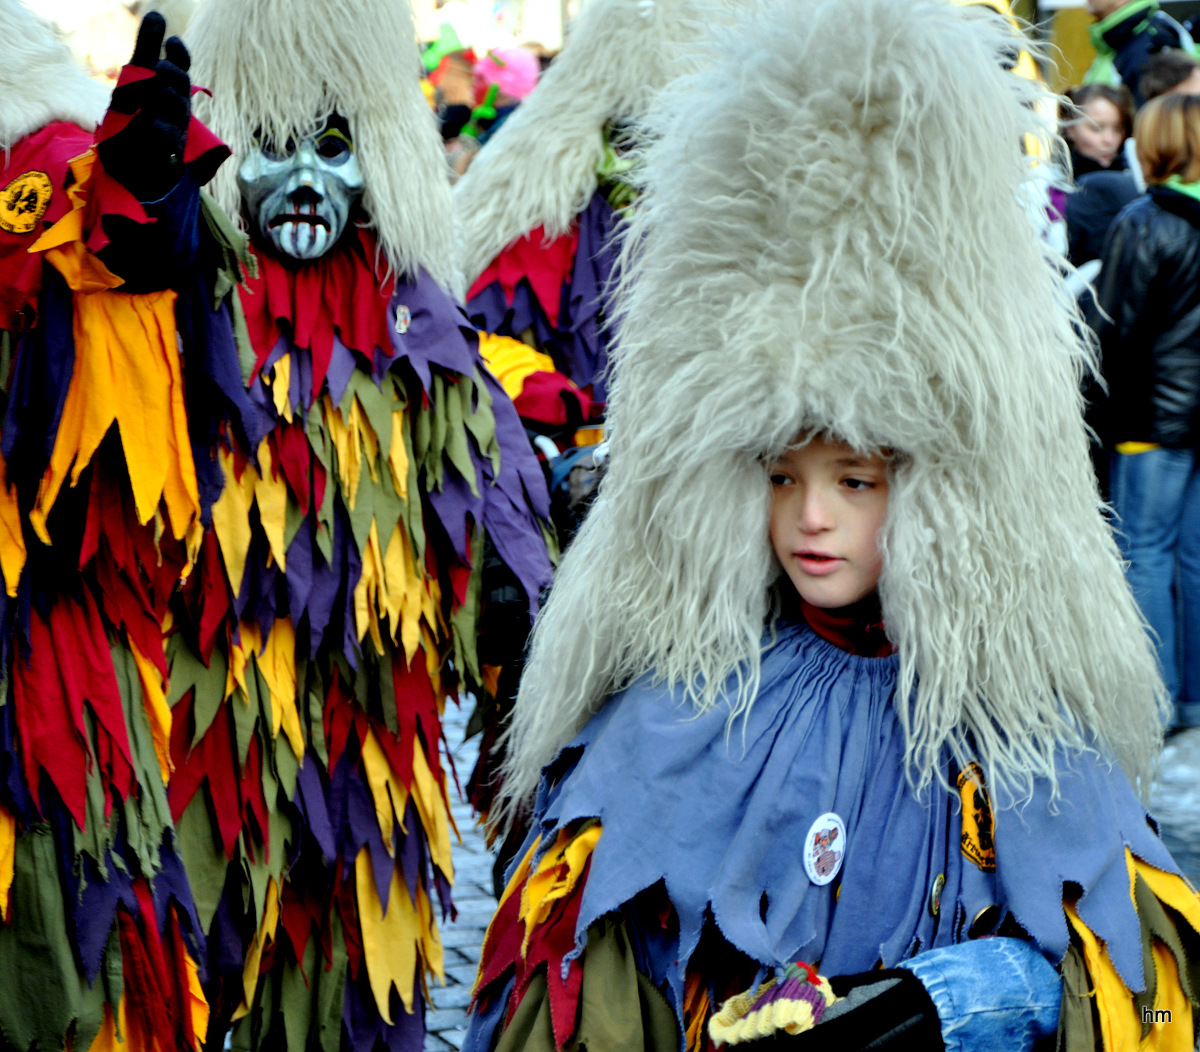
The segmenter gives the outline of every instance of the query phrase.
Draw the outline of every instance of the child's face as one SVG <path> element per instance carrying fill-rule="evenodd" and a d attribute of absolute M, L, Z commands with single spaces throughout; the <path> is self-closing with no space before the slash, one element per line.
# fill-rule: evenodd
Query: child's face
<path fill-rule="evenodd" d="M 886 516 L 889 488 L 888 464 L 881 455 L 864 456 L 843 443 L 815 437 L 806 446 L 791 450 L 767 467 L 772 485 L 770 534 L 775 555 L 802 598 L 820 608 L 836 608 L 852 604 L 874 592 L 883 566 L 878 537 Z"/>

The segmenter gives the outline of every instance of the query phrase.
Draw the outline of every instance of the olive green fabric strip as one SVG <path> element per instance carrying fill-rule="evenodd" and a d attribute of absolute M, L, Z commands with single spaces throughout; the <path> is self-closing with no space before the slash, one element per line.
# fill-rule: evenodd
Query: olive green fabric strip
<path fill-rule="evenodd" d="M 81 987 L 86 985 L 77 969 L 69 938 L 53 838 L 47 824 L 40 824 L 16 840 L 14 875 L 10 904 L 10 924 L 0 926 L 0 1042 L 16 1049 L 64 1049 L 68 1028 L 83 1009 Z"/>
<path fill-rule="evenodd" d="M 637 971 L 622 922 L 604 918 L 589 928 L 583 962 L 584 967 L 579 1017 L 575 1033 L 561 1052 L 678 1052 L 681 1031 L 675 1013 L 647 976 Z M 512 1021 L 501 1036 L 495 1052 L 556 1052 L 546 977 L 542 972 L 533 978 Z"/>
<path fill-rule="evenodd" d="M 1062 999 L 1056 1044 L 1057 1052 L 1096 1052 L 1096 1035 L 1095 1002 L 1081 948 L 1073 935 L 1071 944 L 1061 965 L 1062 985 Z"/>

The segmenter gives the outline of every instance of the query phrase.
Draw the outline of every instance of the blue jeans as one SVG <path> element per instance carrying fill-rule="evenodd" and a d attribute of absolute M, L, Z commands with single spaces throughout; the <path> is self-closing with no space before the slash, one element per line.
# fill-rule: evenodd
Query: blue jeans
<path fill-rule="evenodd" d="M 1030 944 L 1015 938 L 994 936 L 922 952 L 898 966 L 913 972 L 926 988 L 937 1011 L 946 1052 L 1030 1052 L 1037 1041 L 1053 1036 L 1057 1028 L 1061 1001 L 1061 979 L 1055 968 Z"/>
<path fill-rule="evenodd" d="M 1200 468 L 1195 450 L 1158 448 L 1137 454 L 1112 454 L 1110 480 L 1111 501 L 1116 514 L 1117 542 L 1128 563 L 1127 577 L 1141 610 L 1157 637 L 1158 654 L 1164 680 L 1176 705 L 1176 724 L 1200 726 Z"/>

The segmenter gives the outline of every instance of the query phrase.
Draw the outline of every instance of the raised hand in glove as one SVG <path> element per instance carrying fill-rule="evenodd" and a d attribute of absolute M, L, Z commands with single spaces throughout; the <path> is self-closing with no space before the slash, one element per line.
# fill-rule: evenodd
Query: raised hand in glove
<path fill-rule="evenodd" d="M 132 58 L 110 102 L 110 114 L 129 115 L 125 126 L 98 144 L 97 151 L 106 171 L 142 202 L 159 201 L 173 189 L 181 176 L 190 115 L 190 55 L 178 36 L 166 40 L 165 57 L 160 58 L 166 22 L 158 12 L 149 12 L 142 20 Z"/>

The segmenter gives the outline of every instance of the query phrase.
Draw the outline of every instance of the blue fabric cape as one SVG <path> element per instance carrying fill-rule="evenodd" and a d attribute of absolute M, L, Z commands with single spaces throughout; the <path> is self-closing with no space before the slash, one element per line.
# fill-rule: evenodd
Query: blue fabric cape
<path fill-rule="evenodd" d="M 907 780 L 903 763 L 904 733 L 893 705 L 899 659 L 847 655 L 802 624 L 784 624 L 763 658 L 761 691 L 747 718 L 731 724 L 722 705 L 700 717 L 647 677 L 612 698 L 546 771 L 535 812 L 544 851 L 560 828 L 580 818 L 599 817 L 604 830 L 593 853 L 576 929 L 578 954 L 590 924 L 662 880 L 679 919 L 678 944 L 655 951 L 647 969 L 682 1003 L 684 973 L 709 914 L 728 943 L 768 968 L 796 960 L 819 962 L 822 973 L 834 976 L 894 965 L 922 950 L 959 942 L 980 912 L 997 905 L 996 924 L 1009 912 L 1056 966 L 1069 947 L 1062 886 L 1071 881 L 1082 889 L 1078 914 L 1104 943 L 1120 975 L 1132 990 L 1144 989 L 1138 916 L 1131 900 L 1124 848 L 1163 871 L 1178 872 L 1121 770 L 1092 751 L 1063 755 L 1059 767 L 1059 796 L 1052 806 L 1048 785 L 1039 782 L 1031 799 L 1019 806 L 994 804 L 996 870 L 987 873 L 963 855 L 960 795 L 937 784 L 917 798 Z M 824 887 L 811 884 L 802 862 L 803 843 L 815 818 L 832 810 L 846 825 L 845 853 L 839 878 Z M 946 879 L 936 916 L 931 908 L 931 890 L 939 873 Z"/>

